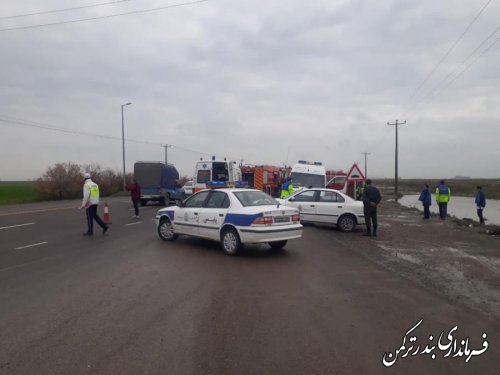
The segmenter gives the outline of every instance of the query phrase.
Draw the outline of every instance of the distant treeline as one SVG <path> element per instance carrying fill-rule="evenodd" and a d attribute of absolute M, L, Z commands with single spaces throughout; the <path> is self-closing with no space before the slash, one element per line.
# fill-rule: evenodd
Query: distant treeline
<path fill-rule="evenodd" d="M 5 182 L 0 182 L 0 204 L 21 203 L 49 200 L 73 199 L 82 197 L 82 188 L 83 184 L 82 173 L 87 171 L 91 173 L 93 180 L 99 184 L 102 196 L 112 195 L 122 190 L 122 175 L 109 169 L 104 169 L 97 165 L 88 165 L 82 166 L 71 163 L 59 163 L 48 169 L 43 176 L 35 181 Z M 475 196 L 477 185 L 483 186 L 487 199 L 500 199 L 500 179 L 450 179 L 445 181 L 455 196 Z M 440 179 L 399 179 L 398 190 L 400 194 L 418 194 L 425 183 L 429 184 L 432 193 L 439 184 Z M 394 192 L 394 179 L 374 179 L 374 185 L 388 192 Z M 133 175 L 127 174 L 127 181 L 131 181 Z M 188 178 L 183 177 L 183 181 Z"/>
<path fill-rule="evenodd" d="M 500 179 L 445 179 L 446 184 L 451 188 L 452 195 L 461 196 L 475 196 L 477 190 L 477 186 L 482 186 L 487 198 L 492 199 L 500 199 Z M 398 192 L 404 194 L 418 194 L 422 189 L 424 184 L 429 184 L 432 193 L 440 183 L 440 179 L 400 179 L 398 182 Z M 374 179 L 374 183 L 375 185 L 384 189 L 394 191 L 394 179 Z"/>
<path fill-rule="evenodd" d="M 81 198 L 83 193 L 83 172 L 89 172 L 92 178 L 99 186 L 101 196 L 107 196 L 112 195 L 122 190 L 123 184 L 123 175 L 110 169 L 104 169 L 100 166 L 96 164 L 86 165 L 80 165 L 69 162 L 67 163 L 58 163 L 48 169 L 41 177 L 34 181 L 0 182 L 0 204 L 23 203 L 51 200 L 61 200 Z M 127 176 L 129 180 L 132 176 Z"/>

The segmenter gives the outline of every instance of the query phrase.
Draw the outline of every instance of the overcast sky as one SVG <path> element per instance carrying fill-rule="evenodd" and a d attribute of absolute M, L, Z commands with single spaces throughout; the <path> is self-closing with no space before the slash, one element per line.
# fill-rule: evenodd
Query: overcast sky
<path fill-rule="evenodd" d="M 193 175 L 196 160 L 214 155 L 254 164 L 293 164 L 299 159 L 321 161 L 331 169 L 348 169 L 353 162 L 365 163 L 361 152 L 368 152 L 368 174 L 374 177 L 394 177 L 395 128 L 385 123 L 406 119 L 407 124 L 399 128 L 400 177 L 500 177 L 500 42 L 488 47 L 500 37 L 500 31 L 481 45 L 500 25 L 500 1 L 492 1 L 444 61 L 419 90 L 421 84 L 488 1 L 442 0 L 373 0 L 369 1 L 299 0 L 215 0 L 152 12 L 31 29 L 2 30 L 8 28 L 103 16 L 176 4 L 176 0 L 131 0 L 92 8 L 25 17 L 0 19 L 0 181 L 34 179 L 56 162 L 95 163 L 122 171 L 121 104 L 133 102 L 125 108 L 125 138 L 146 143 L 126 142 L 126 171 L 132 171 L 135 160 L 164 160 L 163 144 L 174 145 L 168 149 L 169 162 L 175 163 L 182 175 Z M 107 0 L 2 0 L 0 7 L 0 17 L 103 3 Z M 118 138 L 110 139 L 25 126 L 4 120 L 29 122 L 48 127 Z M 476 62 L 453 82 L 443 79 L 452 72 L 450 79 L 462 71 L 460 64 L 480 45 L 479 49 L 466 63 Z"/>

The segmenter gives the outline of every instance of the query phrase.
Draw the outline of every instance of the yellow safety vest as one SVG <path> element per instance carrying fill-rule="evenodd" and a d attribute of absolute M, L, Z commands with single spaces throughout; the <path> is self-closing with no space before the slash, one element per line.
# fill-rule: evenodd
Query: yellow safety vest
<path fill-rule="evenodd" d="M 442 186 L 444 187 L 437 187 L 435 193 L 437 202 L 440 203 L 447 203 L 450 201 L 451 193 L 451 189 L 446 186 L 447 187 Z"/>
<path fill-rule="evenodd" d="M 97 184 L 93 183 L 88 183 L 86 184 L 89 189 L 90 192 L 89 199 L 98 199 L 99 197 L 99 188 Z"/>

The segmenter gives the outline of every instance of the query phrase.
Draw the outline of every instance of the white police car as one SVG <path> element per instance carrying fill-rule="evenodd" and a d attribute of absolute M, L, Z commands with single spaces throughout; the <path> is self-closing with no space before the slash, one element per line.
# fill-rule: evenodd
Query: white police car
<path fill-rule="evenodd" d="M 279 206 L 278 202 L 264 192 L 253 189 L 229 188 L 209 189 L 198 192 L 176 206 L 169 207 L 159 210 L 156 216 L 157 229 L 159 237 L 166 241 L 175 241 L 179 235 L 188 235 L 220 241 L 226 254 L 235 255 L 245 243 L 267 243 L 274 249 L 282 249 L 286 244 L 288 240 L 302 237 L 302 228 L 299 211 L 294 208 Z"/>

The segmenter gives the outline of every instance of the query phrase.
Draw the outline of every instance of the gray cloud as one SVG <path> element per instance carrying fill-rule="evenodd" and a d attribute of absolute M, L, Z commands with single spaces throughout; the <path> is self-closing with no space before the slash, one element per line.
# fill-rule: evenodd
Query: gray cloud
<path fill-rule="evenodd" d="M 192 175 L 195 161 L 205 153 L 242 159 L 247 163 L 293 163 L 298 159 L 321 160 L 332 169 L 348 168 L 352 162 L 362 161 L 361 151 L 370 151 L 369 166 L 371 176 L 392 176 L 394 165 L 394 129 L 385 122 L 405 119 L 409 122 L 400 131 L 400 175 L 404 177 L 498 176 L 499 101 L 497 91 L 500 69 L 499 43 L 438 97 L 423 103 L 410 113 L 404 111 L 422 97 L 497 27 L 499 5 L 493 2 L 437 72 L 414 98 L 412 93 L 479 10 L 480 4 L 450 0 L 440 2 L 388 1 L 231 1 L 217 0 L 194 6 L 147 14 L 36 29 L 0 32 L 2 59 L 0 99 L 0 118 L 8 116 L 31 120 L 62 128 L 121 137 L 121 104 L 132 101 L 133 105 L 125 108 L 126 138 L 178 146 L 169 149 L 169 159 L 177 165 L 182 174 Z M 96 162 L 121 171 L 121 142 L 56 132 L 0 123 L 0 158 L 17 162 L 1 164 L 1 180 L 35 178 L 54 162 L 69 161 L 85 164 Z M 164 151 L 159 145 L 127 143 L 127 169 L 131 171 L 134 160 L 163 160 Z M 77 16 L 103 15 L 123 10 L 152 8 L 166 4 L 159 0 L 148 0 L 110 8 L 89 9 Z M 3 6 L 4 15 L 41 10 L 39 2 L 31 1 Z M 2 20 L 0 27 L 72 18 L 70 14 L 23 20 Z M 44 9 L 64 8 L 73 2 L 52 0 L 43 3 Z"/>

